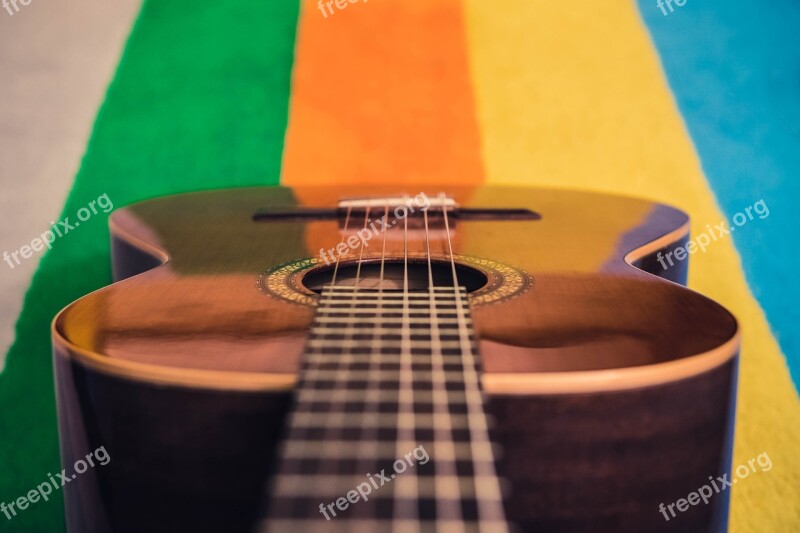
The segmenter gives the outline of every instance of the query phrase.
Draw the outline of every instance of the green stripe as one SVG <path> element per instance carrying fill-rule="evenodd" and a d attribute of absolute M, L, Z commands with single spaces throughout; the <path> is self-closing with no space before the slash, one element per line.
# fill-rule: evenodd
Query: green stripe
<path fill-rule="evenodd" d="M 74 221 L 76 212 L 105 192 L 117 207 L 154 196 L 202 189 L 278 183 L 287 113 L 298 7 L 297 1 L 251 2 L 247 0 L 219 0 L 207 3 L 190 0 L 149 0 L 144 4 L 96 122 L 82 165 L 61 216 Z M 53 388 L 49 322 L 65 304 L 110 282 L 110 260 L 106 214 L 99 213 L 59 240 L 43 259 L 26 296 L 4 374 L 0 375 L 0 501 L 11 502 L 47 480 L 47 473 L 60 472 Z M 51 501 L 34 503 L 10 522 L 0 513 L 0 531 L 9 526 L 15 531 L 63 531 L 62 494 L 53 494 Z"/>

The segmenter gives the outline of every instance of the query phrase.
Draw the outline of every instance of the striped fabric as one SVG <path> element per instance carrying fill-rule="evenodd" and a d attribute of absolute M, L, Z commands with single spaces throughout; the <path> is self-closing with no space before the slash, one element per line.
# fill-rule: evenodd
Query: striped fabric
<path fill-rule="evenodd" d="M 192 190 L 259 184 L 417 183 L 520 184 L 588 189 L 643 196 L 678 206 L 691 213 L 695 234 L 762 198 L 773 208 L 769 218 L 751 223 L 692 258 L 689 285 L 731 309 L 744 324 L 734 465 L 767 451 L 775 468 L 737 484 L 732 493 L 731 530 L 735 532 L 800 530 L 800 403 L 795 387 L 800 370 L 797 312 L 798 281 L 793 267 L 798 161 L 796 67 L 800 54 L 796 31 L 800 18 L 797 2 L 778 0 L 767 7 L 741 0 L 713 3 L 692 0 L 664 15 L 653 0 L 592 3 L 533 0 L 394 0 L 345 2 L 324 15 L 317 2 L 222 0 L 205 4 L 184 0 L 146 0 L 100 111 L 83 161 L 60 218 L 69 216 L 105 192 L 118 206 L 149 197 Z M 48 327 L 53 316 L 62 306 L 110 281 L 106 220 L 98 217 L 60 241 L 42 259 L 17 320 L 16 337 L 0 379 L 0 499 L 8 501 L 33 488 L 46 473 L 59 470 Z M 58 531 L 64 527 L 60 499 L 51 499 L 13 519 L 16 531 Z M 592 250 L 601 265 L 614 250 Z"/>

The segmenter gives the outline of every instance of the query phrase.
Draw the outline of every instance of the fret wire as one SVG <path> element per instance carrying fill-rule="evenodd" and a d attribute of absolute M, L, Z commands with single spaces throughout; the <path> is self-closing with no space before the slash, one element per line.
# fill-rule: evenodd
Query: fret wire
<path fill-rule="evenodd" d="M 361 418 L 353 418 L 345 419 L 343 423 L 344 427 L 358 428 L 372 426 L 387 428 L 395 426 L 395 422 L 388 421 L 377 412 L 373 412 Z M 318 426 L 327 423 L 327 415 L 315 413 L 298 413 L 294 418 L 294 422 L 296 426 Z M 416 427 L 429 428 L 434 428 L 434 418 L 432 414 L 417 413 L 415 416 Z M 451 416 L 451 421 L 455 429 L 463 429 L 468 427 L 468 420 L 471 415 L 467 414 L 455 414 Z M 474 423 L 485 423 L 483 416 Z"/>
<path fill-rule="evenodd" d="M 369 341 L 354 341 L 342 340 L 335 348 L 355 349 L 364 348 L 370 348 L 373 344 Z M 440 341 L 437 349 L 457 349 L 461 348 L 460 341 Z M 311 339 L 308 344 L 311 348 L 332 348 L 329 342 L 317 339 Z M 380 341 L 383 346 L 389 348 L 403 348 L 403 339 L 399 341 Z M 412 348 L 418 348 L 423 349 L 431 345 L 429 341 L 411 341 L 408 345 Z M 340 354 L 346 358 L 353 355 L 345 351 Z M 435 341 L 436 337 L 434 335 L 431 341 Z"/>
<path fill-rule="evenodd" d="M 338 404 L 351 403 L 363 401 L 363 397 L 364 391 L 359 389 L 336 388 L 338 389 L 309 389 L 304 392 L 303 403 L 322 401 Z M 376 403 L 383 403 L 396 402 L 399 388 L 394 390 L 384 389 L 379 389 L 376 395 L 377 398 Z M 431 403 L 433 399 L 432 391 L 420 390 L 414 390 L 414 401 L 417 403 Z M 464 406 L 467 400 L 465 391 L 452 391 L 450 402 L 451 405 Z"/>
<path fill-rule="evenodd" d="M 324 327 L 325 324 L 335 324 L 352 322 L 357 323 L 363 323 L 361 319 L 370 317 L 316 317 L 314 321 L 313 327 Z M 424 318 L 408 318 L 405 323 L 410 324 L 419 324 L 426 325 L 430 323 L 430 317 Z M 459 325 L 458 319 L 453 318 L 443 318 L 439 316 L 440 325 L 448 326 Z M 404 321 L 383 321 L 384 326 L 395 326 L 399 327 L 403 325 Z M 472 325 L 472 320 L 465 320 L 465 324 Z"/>
<path fill-rule="evenodd" d="M 333 304 L 328 304 L 328 308 L 333 309 L 343 309 L 351 307 L 341 303 L 331 303 Z M 384 304 L 385 309 L 402 309 L 402 306 L 399 304 Z M 440 310 L 444 309 L 453 312 L 457 309 L 455 305 L 448 304 L 441 307 Z M 420 310 L 426 308 L 421 304 L 409 304 L 408 308 L 411 309 Z M 362 307 L 356 307 L 356 309 L 370 309 L 369 304 L 357 304 Z"/>
<path fill-rule="evenodd" d="M 392 335 L 401 336 L 397 328 L 366 325 L 362 327 L 354 326 L 353 329 L 355 335 L 362 335 L 373 334 L 373 340 L 380 340 L 376 338 L 385 335 Z M 325 335 L 331 338 L 329 335 L 341 335 L 341 329 L 333 327 L 326 327 L 323 325 L 318 325 L 314 327 L 314 332 L 310 335 Z M 411 328 L 413 335 L 422 336 L 433 334 L 430 324 L 419 324 L 427 327 L 417 327 Z M 453 328 L 451 323 L 448 327 L 440 327 L 438 330 L 448 335 L 458 335 L 459 331 L 457 327 Z"/>
<path fill-rule="evenodd" d="M 340 298 L 338 295 L 330 297 L 327 301 L 336 303 L 341 302 L 349 302 L 351 298 L 347 297 L 348 293 L 341 291 L 342 296 Z M 419 301 L 426 301 L 428 296 L 427 295 L 409 294 L 408 298 L 409 302 L 415 303 Z M 405 297 L 399 296 L 394 296 L 384 295 L 382 300 L 388 303 L 402 302 Z M 458 296 L 455 293 L 451 295 L 447 295 L 448 300 L 441 296 L 439 296 L 441 302 L 445 303 L 450 302 L 455 303 L 455 301 Z M 378 300 L 377 296 L 374 298 L 365 298 L 364 301 L 371 302 Z"/>
<path fill-rule="evenodd" d="M 455 292 L 466 293 L 465 287 L 434 286 L 432 291 L 439 293 L 451 293 Z M 338 293 L 341 292 L 352 292 L 357 289 L 352 286 L 344 285 L 338 285 L 336 286 L 330 285 L 326 287 L 332 292 Z M 413 296 L 414 294 L 423 296 L 427 295 L 428 289 L 423 290 L 409 290 L 408 293 Z M 402 290 L 398 289 L 393 289 L 385 292 L 391 294 L 402 295 Z"/>
<path fill-rule="evenodd" d="M 330 381 L 334 380 L 341 375 L 339 370 L 325 370 L 315 369 L 307 373 L 307 378 L 322 381 Z M 377 369 L 372 372 L 375 379 L 382 380 L 397 379 L 402 370 L 383 370 Z M 456 371 L 443 371 L 438 374 L 442 379 L 442 382 L 458 382 L 459 378 L 463 379 L 463 375 Z M 370 371 L 353 370 L 349 370 L 347 375 L 348 379 L 357 380 L 367 380 L 370 376 Z M 430 373 L 422 370 L 416 371 L 409 369 L 406 374 L 414 380 L 425 380 L 430 377 Z"/>
<path fill-rule="evenodd" d="M 346 494 L 348 490 L 353 489 L 353 477 L 344 475 L 318 475 L 314 481 L 305 476 L 285 476 L 275 487 L 276 494 L 280 496 L 291 496 L 322 495 L 328 493 L 335 493 Z M 469 497 L 475 497 L 473 478 L 464 476 L 450 475 L 446 476 L 437 476 L 432 480 L 424 480 L 419 485 L 423 491 L 421 495 L 425 497 L 438 497 L 439 501 L 444 497 L 451 496 L 450 491 L 440 489 L 441 485 L 457 487 Z M 458 496 L 454 494 L 448 500 L 455 504 L 460 504 Z M 404 476 L 399 476 L 392 483 L 396 483 Z M 376 497 L 380 497 L 381 492 L 375 492 Z M 453 521 L 459 520 L 452 517 Z"/>
<path fill-rule="evenodd" d="M 352 441 L 317 441 L 313 443 L 306 449 L 292 448 L 288 450 L 284 457 L 289 458 L 349 458 L 353 456 Z M 376 449 L 381 456 L 389 458 L 396 458 L 395 442 L 375 440 L 376 441 L 367 441 L 367 445 L 374 450 Z M 462 442 L 455 442 L 453 446 L 453 455 L 439 457 L 445 460 L 461 457 L 469 457 L 472 450 L 472 443 Z M 494 454 L 495 445 L 487 442 L 478 444 L 478 451 L 485 456 L 490 456 Z M 416 441 L 398 441 L 403 450 L 409 450 L 414 448 Z"/>
<path fill-rule="evenodd" d="M 354 317 L 327 316 L 318 317 L 312 324 L 313 328 L 318 325 L 345 323 L 349 322 L 358 323 L 363 323 L 363 319 L 372 318 L 373 314 L 370 313 L 365 316 L 358 315 Z M 410 324 L 426 324 L 430 323 L 431 315 L 419 316 L 410 316 L 407 321 L 402 321 L 402 312 L 399 316 L 388 317 L 395 320 L 384 323 L 402 326 L 403 323 Z M 438 313 L 437 317 L 442 324 L 451 325 L 457 322 L 454 313 Z M 464 319 L 466 323 L 471 324 L 471 319 Z M 389 313 L 383 313 L 384 316 Z"/>
<path fill-rule="evenodd" d="M 372 518 L 353 518 L 345 522 L 332 520 L 320 522 L 315 518 L 309 519 L 285 520 L 275 520 L 270 522 L 273 531 L 299 531 L 305 533 L 343 533 L 383 531 L 388 527 L 384 520 Z M 452 531 L 462 531 L 463 523 L 445 519 L 427 520 L 393 519 L 392 531 L 403 532 L 410 532 L 421 531 L 430 532 L 443 530 Z M 481 521 L 479 531 L 488 533 L 498 531 L 506 531 L 505 526 L 504 522 Z"/>
<path fill-rule="evenodd" d="M 372 361 L 375 356 L 379 357 L 379 362 L 392 364 L 402 362 L 403 355 L 399 354 L 378 354 L 366 353 L 364 354 L 353 354 L 351 364 L 368 363 Z M 306 353 L 311 356 L 320 358 L 319 364 L 323 364 L 331 362 L 338 361 L 339 354 L 324 354 L 309 349 Z M 430 363 L 430 355 L 412 355 L 408 357 L 411 364 Z M 444 354 L 443 357 L 445 364 L 451 364 L 462 363 L 463 359 L 461 355 L 450 355 Z"/>

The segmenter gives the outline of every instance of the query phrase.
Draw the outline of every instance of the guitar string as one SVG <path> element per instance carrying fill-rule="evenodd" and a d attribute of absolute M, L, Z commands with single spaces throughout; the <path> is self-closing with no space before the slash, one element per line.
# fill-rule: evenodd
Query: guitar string
<path fill-rule="evenodd" d="M 349 318 L 340 347 L 334 380 L 334 386 L 338 388 L 340 384 L 346 384 L 354 358 L 353 348 L 347 346 L 353 338 L 356 327 L 357 296 L 361 272 L 365 241 L 362 239 L 356 270 L 356 275 L 352 289 L 341 294 L 350 293 L 349 306 Z M 341 432 L 347 415 L 346 409 L 341 407 L 337 410 L 331 409 L 331 415 L 326 423 L 322 437 L 325 442 L 331 436 L 337 439 L 342 438 Z M 364 223 L 364 230 L 368 227 L 369 214 L 371 209 L 368 205 L 365 210 Z M 334 302 L 343 302 L 345 298 L 339 299 L 339 293 L 333 291 Z M 346 229 L 342 238 L 343 243 L 347 234 Z"/>
<path fill-rule="evenodd" d="M 398 394 L 396 456 L 400 457 L 407 452 L 409 441 L 404 440 L 407 432 L 404 428 L 414 428 L 416 423 L 414 415 L 414 396 L 413 383 L 411 377 L 411 342 L 408 261 L 408 212 L 406 211 L 403 220 L 403 314 L 401 330 L 401 350 Z M 410 524 L 418 518 L 418 484 L 416 472 L 412 471 L 397 480 L 397 487 L 393 487 L 394 493 L 394 518 Z M 406 498 L 397 498 L 397 494 L 405 494 Z M 404 194 L 404 202 L 407 206 L 408 196 Z M 408 440 L 413 441 L 414 430 L 410 429 L 413 438 Z M 418 526 L 415 531 L 419 530 Z"/>
<path fill-rule="evenodd" d="M 302 376 L 303 383 L 297 382 L 295 404 L 299 404 L 305 401 L 315 402 L 314 389 L 309 389 L 305 382 L 315 380 L 319 369 L 319 365 L 325 355 L 321 348 L 319 352 L 312 355 L 307 355 L 307 365 Z M 290 440 L 294 440 L 300 457 L 304 457 L 309 443 L 308 436 L 312 428 L 308 425 L 306 426 L 294 424 L 295 414 L 291 414 L 288 422 L 290 429 L 290 438 L 284 441 L 280 455 L 284 456 L 286 445 Z M 352 206 L 348 206 L 341 240 L 340 245 L 344 242 L 350 220 Z M 332 277 L 331 286 L 335 286 L 341 255 L 338 253 Z M 325 286 L 323 286 L 319 301 L 318 307 L 325 303 Z M 326 333 L 319 333 L 318 341 L 324 341 Z M 278 475 L 273 483 L 280 483 L 282 478 Z M 334 402 L 330 402 L 331 409 L 333 409 Z M 317 352 L 312 347 L 311 352 Z"/>
<path fill-rule="evenodd" d="M 398 397 L 398 414 L 396 423 L 397 431 L 397 441 L 396 456 L 401 457 L 403 453 L 407 453 L 408 444 L 414 438 L 404 441 L 406 431 L 401 432 L 403 426 L 414 428 L 416 424 L 414 413 L 414 388 L 411 373 L 411 326 L 408 273 L 408 211 L 403 218 L 403 318 L 401 322 L 400 353 L 400 379 Z M 396 519 L 414 521 L 418 516 L 418 498 L 419 490 L 416 472 L 412 471 L 400 478 L 395 491 L 394 508 Z M 408 195 L 403 195 L 403 199 L 407 206 Z M 398 494 L 406 494 L 398 500 Z M 410 433 L 414 434 L 413 428 Z"/>
<path fill-rule="evenodd" d="M 379 353 L 376 349 L 379 345 L 378 333 L 383 317 L 383 288 L 387 233 L 385 224 L 388 219 L 388 202 L 384 206 L 382 243 L 378 289 L 378 317 L 373 331 L 369 362 L 367 390 L 364 411 L 365 415 L 361 433 L 362 440 L 359 444 L 359 455 L 362 467 L 370 464 L 369 471 L 374 460 L 368 456 L 364 460 L 364 442 L 373 441 L 379 424 L 375 423 L 367 423 L 367 414 L 371 419 L 379 416 L 377 405 L 380 392 L 376 386 L 376 375 L 379 368 Z"/>
<path fill-rule="evenodd" d="M 428 274 L 428 286 L 431 321 L 431 350 L 432 368 L 431 374 L 433 402 L 434 438 L 434 455 L 449 458 L 457 458 L 453 438 L 453 422 L 448 405 L 448 393 L 445 383 L 444 361 L 438 321 L 437 300 L 433 277 L 428 214 L 427 209 L 422 211 L 424 224 Z M 460 504 L 461 496 L 461 488 L 459 484 L 455 490 L 458 494 L 458 498 L 440 498 L 436 500 L 437 516 L 446 517 L 450 520 L 462 521 L 462 513 Z M 444 460 L 437 465 L 437 476 L 457 478 L 457 472 L 453 461 Z"/>
<path fill-rule="evenodd" d="M 359 285 L 362 264 L 364 249 L 366 245 L 366 242 L 362 237 L 358 261 L 356 275 L 356 279 L 354 285 L 354 294 L 356 293 Z M 368 230 L 369 215 L 371 210 L 371 206 L 367 206 L 365 212 L 364 222 L 363 229 Z"/>
<path fill-rule="evenodd" d="M 341 253 L 338 253 L 339 247 L 341 247 L 344 243 L 351 216 L 352 206 L 347 207 L 345 222 L 340 242 L 337 248 L 337 257 L 332 277 L 331 286 L 336 286 L 336 281 L 341 257 Z"/>
<path fill-rule="evenodd" d="M 386 235 L 387 231 L 385 226 L 388 221 L 389 204 L 386 202 L 383 220 L 383 227 L 382 252 L 381 257 L 380 278 L 380 282 L 379 286 L 381 289 L 381 294 L 382 294 L 384 275 L 384 270 L 386 250 Z"/>
<path fill-rule="evenodd" d="M 318 368 L 320 360 L 324 357 L 324 353 L 320 353 L 311 358 L 305 373 L 305 379 L 310 379 L 315 378 Z M 348 206 L 347 208 L 344 226 L 341 239 L 336 251 L 344 243 L 351 217 L 352 206 Z M 336 286 L 336 282 L 341 256 L 338 252 L 330 287 Z M 325 287 L 323 286 L 318 306 L 325 302 Z M 301 451 L 306 441 L 305 438 L 308 432 L 308 427 L 302 432 L 303 438 L 301 441 Z M 319 339 L 321 345 L 324 340 L 326 335 L 324 332 L 319 334 Z M 305 388 L 304 386 L 301 390 L 301 395 Z"/>
<path fill-rule="evenodd" d="M 445 205 L 446 196 L 444 192 L 439 192 L 438 197 L 442 202 L 443 217 L 448 248 L 448 255 L 452 271 L 452 277 L 454 290 L 458 291 L 458 281 L 456 268 L 453 254 L 451 237 L 450 232 L 447 209 Z"/>
<path fill-rule="evenodd" d="M 473 356 L 462 364 L 468 413 L 467 424 L 469 428 L 472 460 L 474 469 L 474 486 L 480 519 L 492 523 L 491 530 L 501 532 L 507 531 L 501 490 L 494 466 L 488 428 L 485 423 L 476 428 L 474 421 L 480 419 L 481 412 L 475 412 L 475 405 L 485 405 L 482 392 L 476 385 L 480 383 L 480 377 L 476 370 L 472 343 L 469 338 L 469 332 L 464 321 L 461 293 L 458 283 L 457 272 L 453 252 L 452 241 L 447 210 L 443 202 L 443 213 L 447 243 L 453 278 L 461 354 Z M 476 454 L 476 437 L 490 449 Z M 437 196 L 443 200 L 447 197 L 443 191 Z M 494 505 L 489 504 L 490 499 L 494 499 Z M 470 396 L 474 400 L 469 402 Z"/>

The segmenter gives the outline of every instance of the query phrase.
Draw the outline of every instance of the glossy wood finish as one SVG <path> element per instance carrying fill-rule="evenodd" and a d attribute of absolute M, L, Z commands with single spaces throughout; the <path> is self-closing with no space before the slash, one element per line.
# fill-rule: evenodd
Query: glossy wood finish
<path fill-rule="evenodd" d="M 497 435 L 504 449 L 500 471 L 511 483 L 507 514 L 527 530 L 568 531 L 722 531 L 726 526 L 727 493 L 666 523 L 657 508 L 688 494 L 711 475 L 720 475 L 730 464 L 738 334 L 735 319 L 719 305 L 666 279 L 685 281 L 685 262 L 663 271 L 654 254 L 686 241 L 687 217 L 677 210 L 640 200 L 568 191 L 448 187 L 444 191 L 469 208 L 524 207 L 542 214 L 541 220 L 462 221 L 452 230 L 454 253 L 508 264 L 527 273 L 534 283 L 523 294 L 472 308 L 485 372 L 483 383 L 498 423 Z M 104 444 L 113 462 L 82 476 L 81 483 L 65 487 L 69 522 L 73 531 L 215 530 L 200 510 L 213 504 L 234 530 L 245 530 L 259 487 L 269 475 L 271 454 L 280 431 L 313 308 L 269 296 L 255 288 L 257 276 L 276 265 L 316 255 L 340 242 L 341 234 L 336 220 L 252 221 L 253 213 L 268 206 L 333 207 L 342 196 L 421 192 L 416 190 L 298 189 L 274 188 L 199 193 L 148 201 L 113 213 L 114 273 L 119 278 L 141 272 L 170 257 L 166 264 L 86 296 L 65 309 L 54 321 L 54 343 L 62 448 L 65 464 Z M 446 242 L 441 232 L 432 235 L 433 254 L 445 258 Z M 424 252 L 424 233 L 411 229 L 409 249 Z M 386 246 L 391 257 L 401 253 L 403 240 L 390 233 Z M 364 257 L 376 257 L 381 247 L 373 240 Z M 440 189 L 425 187 L 432 198 Z M 192 479 L 191 489 L 177 480 Z M 650 269 L 658 277 L 629 265 Z"/>

